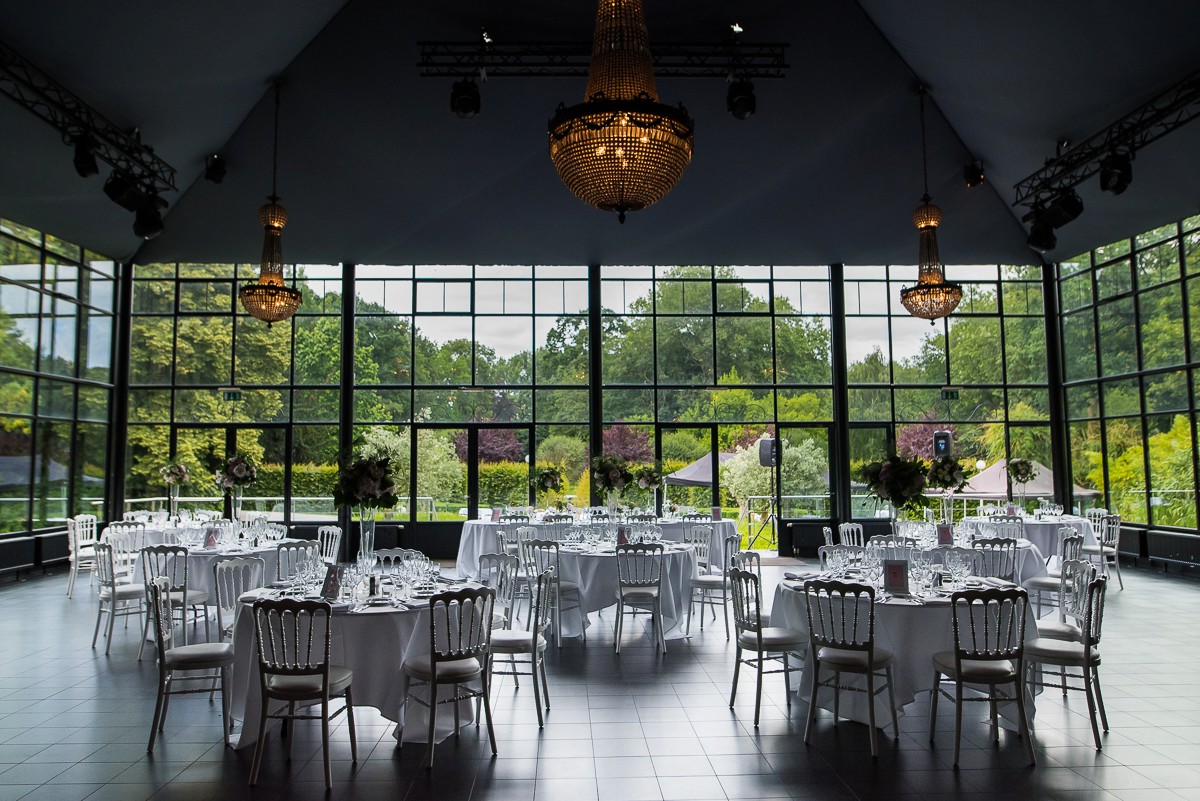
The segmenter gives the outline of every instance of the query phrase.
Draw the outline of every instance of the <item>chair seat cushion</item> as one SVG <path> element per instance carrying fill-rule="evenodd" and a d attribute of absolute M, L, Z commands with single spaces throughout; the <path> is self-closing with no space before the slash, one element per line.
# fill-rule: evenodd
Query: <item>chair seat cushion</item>
<path fill-rule="evenodd" d="M 867 652 L 829 647 L 823 647 L 818 650 L 817 657 L 820 663 L 850 670 L 866 670 L 868 667 Z M 893 661 L 894 657 L 893 653 L 885 649 L 875 647 L 873 661 L 869 666 L 874 669 L 885 667 Z"/>
<path fill-rule="evenodd" d="M 182 591 L 174 591 L 169 594 L 172 605 L 178 605 L 182 604 L 188 606 L 194 605 L 207 604 L 208 600 L 208 593 L 201 590 L 188 589 L 186 593 L 186 601 Z"/>
<path fill-rule="evenodd" d="M 658 597 L 661 589 L 657 585 L 646 586 L 618 587 L 617 597 L 625 601 L 652 601 Z"/>
<path fill-rule="evenodd" d="M 437 677 L 439 682 L 455 682 L 471 680 L 481 674 L 481 667 L 477 658 L 468 658 L 437 663 Z M 422 655 L 406 660 L 403 664 L 403 672 L 420 681 L 429 682 L 433 680 L 433 669 L 431 655 Z"/>
<path fill-rule="evenodd" d="M 1027 661 L 1046 664 L 1081 667 L 1087 664 L 1096 665 L 1100 664 L 1100 654 L 1098 649 L 1094 646 L 1090 648 L 1089 660 L 1085 660 L 1083 643 L 1045 637 L 1039 637 L 1025 644 L 1025 657 Z"/>
<path fill-rule="evenodd" d="M 94 559 L 95 555 L 95 547 L 90 545 L 86 546 L 83 546 L 77 549 L 73 554 L 74 558 L 81 559 Z"/>
<path fill-rule="evenodd" d="M 1078 642 L 1082 640 L 1082 631 L 1078 625 L 1054 619 L 1053 620 L 1037 621 L 1038 637 Z"/>
<path fill-rule="evenodd" d="M 174 647 L 166 651 L 165 660 L 168 667 L 181 670 L 192 669 L 199 670 L 232 665 L 234 657 L 234 650 L 232 645 L 228 643 L 199 643 Z"/>
<path fill-rule="evenodd" d="M 723 589 L 725 585 L 725 580 L 723 576 L 719 574 L 706 574 L 695 577 L 691 581 L 691 586 L 695 588 L 712 589 Z"/>
<path fill-rule="evenodd" d="M 1107 554 L 1113 554 L 1115 549 L 1112 546 L 1096 544 L 1098 545 L 1084 545 L 1082 549 L 1083 553 L 1096 554 L 1104 553 Z"/>
<path fill-rule="evenodd" d="M 321 675 L 271 675 L 267 677 L 268 692 L 271 696 L 291 700 L 304 700 L 318 698 L 322 695 Z M 352 681 L 353 673 L 350 668 L 331 664 L 329 668 L 329 693 L 331 697 L 342 694 Z"/>
<path fill-rule="evenodd" d="M 1025 589 L 1032 592 L 1036 591 L 1047 592 L 1057 592 L 1060 588 L 1060 581 L 1059 577 L 1046 575 L 1028 579 L 1024 583 Z"/>
<path fill-rule="evenodd" d="M 501 630 L 492 632 L 491 641 L 493 653 L 529 653 L 531 648 L 532 640 L 531 632 L 524 630 Z M 537 651 L 545 650 L 547 643 L 540 633 L 537 638 Z"/>
<path fill-rule="evenodd" d="M 770 651 L 779 650 L 791 650 L 803 648 L 808 645 L 808 638 L 802 631 L 780 627 L 763 627 L 761 631 L 763 648 Z M 753 650 L 758 648 L 758 641 L 754 631 L 744 631 L 738 634 L 738 644 L 743 648 Z"/>
<path fill-rule="evenodd" d="M 985 682 L 999 681 L 1015 677 L 1016 673 L 1015 665 L 1011 660 L 1003 659 L 994 659 L 990 660 L 963 660 L 961 679 L 966 682 L 976 681 Z M 945 675 L 952 678 L 956 677 L 955 655 L 954 651 L 945 651 L 934 654 L 933 659 L 935 668 Z"/>
<path fill-rule="evenodd" d="M 139 600 L 143 598 L 145 594 L 142 586 L 130 584 L 124 584 L 118 583 L 116 586 L 116 596 L 117 600 Z M 104 586 L 99 589 L 99 597 L 104 600 L 108 600 L 113 595 L 109 587 Z"/>

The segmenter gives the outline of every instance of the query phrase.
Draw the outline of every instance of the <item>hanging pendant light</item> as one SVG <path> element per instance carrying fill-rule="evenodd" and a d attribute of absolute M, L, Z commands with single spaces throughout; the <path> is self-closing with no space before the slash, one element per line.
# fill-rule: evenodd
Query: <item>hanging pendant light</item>
<path fill-rule="evenodd" d="M 642 0 L 599 0 L 592 54 L 584 102 L 566 109 L 562 103 L 549 123 L 549 154 L 561 179 L 575 196 L 598 209 L 617 212 L 619 222 L 624 223 L 627 212 L 638 211 L 655 203 L 671 191 L 691 161 L 694 123 L 682 105 L 673 108 L 658 101 Z"/>
<path fill-rule="evenodd" d="M 919 89 L 921 123 L 924 189 L 921 205 L 913 212 L 913 220 L 919 232 L 918 280 L 916 286 L 900 289 L 901 302 L 912 316 L 930 320 L 932 326 L 935 320 L 949 316 L 958 306 L 962 298 L 962 289 L 959 284 L 946 281 L 938 249 L 936 230 L 941 221 L 942 213 L 939 207 L 931 203 L 928 187 L 928 176 L 925 113 L 925 89 L 922 85 Z"/>
<path fill-rule="evenodd" d="M 280 204 L 276 189 L 279 121 L 279 84 L 276 82 L 272 179 L 272 193 L 268 198 L 269 202 L 258 210 L 257 219 L 264 229 L 264 238 L 258 282 L 241 286 L 239 297 L 244 308 L 252 316 L 270 324 L 293 317 L 301 305 L 302 299 L 301 291 L 285 285 L 281 239 L 281 233 L 287 221 L 287 210 Z"/>

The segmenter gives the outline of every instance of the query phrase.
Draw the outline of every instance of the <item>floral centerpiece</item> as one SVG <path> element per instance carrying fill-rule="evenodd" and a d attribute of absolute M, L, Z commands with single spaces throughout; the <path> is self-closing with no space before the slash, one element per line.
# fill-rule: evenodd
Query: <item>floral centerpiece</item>
<path fill-rule="evenodd" d="M 923 493 L 926 483 L 926 468 L 919 459 L 908 460 L 894 454 L 886 460 L 866 464 L 861 471 L 861 477 L 865 482 L 870 493 L 879 499 L 891 503 L 898 511 L 926 505 L 928 502 Z"/>
<path fill-rule="evenodd" d="M 966 476 L 959 462 L 947 454 L 933 460 L 926 475 L 926 482 L 928 486 L 943 490 L 942 503 L 943 522 L 953 523 L 953 493 L 962 489 L 966 486 Z"/>
<path fill-rule="evenodd" d="M 1006 464 L 1006 470 L 1011 481 L 1018 489 L 1018 504 L 1024 508 L 1025 485 L 1034 479 L 1037 474 L 1037 467 L 1032 461 L 1025 459 L 1011 459 Z"/>
<path fill-rule="evenodd" d="M 563 486 L 563 479 L 562 474 L 558 467 L 551 466 L 538 469 L 534 476 L 534 486 L 538 491 L 547 492 L 557 492 L 561 490 Z"/>
<path fill-rule="evenodd" d="M 357 507 L 360 526 L 359 554 L 369 554 L 374 553 L 375 509 L 395 507 L 399 500 L 397 483 L 391 471 L 390 459 L 360 457 L 341 465 L 333 490 L 335 506 Z"/>
<path fill-rule="evenodd" d="M 226 496 L 232 495 L 232 516 L 235 521 L 240 518 L 242 495 L 244 488 L 254 483 L 257 477 L 257 468 L 248 458 L 238 453 L 225 460 L 224 464 L 215 472 L 214 481 L 219 490 Z"/>
<path fill-rule="evenodd" d="M 168 513 L 171 518 L 178 517 L 178 499 L 180 486 L 190 481 L 190 475 L 188 469 L 183 463 L 173 462 L 161 467 L 159 471 L 167 488 L 168 494 Z"/>
<path fill-rule="evenodd" d="M 657 490 L 662 486 L 663 480 L 663 475 L 660 468 L 656 465 L 644 465 L 636 468 L 632 471 L 633 480 L 640 489 L 650 489 Z"/>
<path fill-rule="evenodd" d="M 627 485 L 635 480 L 625 459 L 617 456 L 601 455 L 594 459 L 592 465 L 593 470 L 592 477 L 596 489 L 605 493 L 607 506 L 614 512 L 618 504 L 620 493 Z"/>

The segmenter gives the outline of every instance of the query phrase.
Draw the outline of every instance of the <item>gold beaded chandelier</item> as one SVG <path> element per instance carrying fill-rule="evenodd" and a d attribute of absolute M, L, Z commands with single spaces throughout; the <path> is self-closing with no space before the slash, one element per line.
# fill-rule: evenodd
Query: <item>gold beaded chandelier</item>
<path fill-rule="evenodd" d="M 252 316 L 270 324 L 293 317 L 301 305 L 302 299 L 301 291 L 285 285 L 281 239 L 281 233 L 287 221 L 287 211 L 280 203 L 276 190 L 279 116 L 279 84 L 275 84 L 275 104 L 272 183 L 272 193 L 268 198 L 269 202 L 259 209 L 257 215 L 259 223 L 264 226 L 264 240 L 258 281 L 241 286 L 239 297 L 244 308 Z"/>
<path fill-rule="evenodd" d="M 617 212 L 619 222 L 624 223 L 627 212 L 643 210 L 669 193 L 691 161 L 694 123 L 683 106 L 671 107 L 658 101 L 642 0 L 599 0 L 590 66 L 584 102 L 568 108 L 561 103 L 549 124 L 549 154 L 561 179 L 576 197 L 601 210 Z"/>
<path fill-rule="evenodd" d="M 923 86 L 919 88 L 924 184 L 922 203 L 913 213 L 913 220 L 919 232 L 918 282 L 915 286 L 903 288 L 900 293 L 901 302 L 912 316 L 930 320 L 932 326 L 935 320 L 949 316 L 958 306 L 962 298 L 962 289 L 959 284 L 946 281 L 938 249 L 936 230 L 941 221 L 942 215 L 940 208 L 932 203 L 928 190 L 928 180 L 925 111 L 925 90 Z"/>

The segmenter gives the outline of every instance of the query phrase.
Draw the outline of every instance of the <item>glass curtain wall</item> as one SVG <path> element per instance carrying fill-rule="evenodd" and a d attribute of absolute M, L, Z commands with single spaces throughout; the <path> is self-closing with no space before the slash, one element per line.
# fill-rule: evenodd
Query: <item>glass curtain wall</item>
<path fill-rule="evenodd" d="M 1200 374 L 1200 228 L 1199 215 L 1124 239 L 1061 262 L 1058 269 L 1071 472 L 1077 506 L 1102 506 L 1120 514 L 1125 521 L 1161 528 L 1195 529 L 1197 523 L 1196 482 L 1196 384 Z"/>
<path fill-rule="evenodd" d="M 863 464 L 884 458 L 893 449 L 903 457 L 933 458 L 933 432 L 946 429 L 954 435 L 954 455 L 970 475 L 1008 459 L 1028 459 L 1052 467 L 1044 312 L 1040 267 L 982 266 L 947 266 L 947 279 L 963 284 L 964 298 L 952 317 L 933 323 L 910 316 L 900 302 L 900 288 L 916 283 L 916 267 L 845 267 L 846 347 L 850 476 L 856 477 Z M 853 518 L 887 516 L 854 477 L 851 489 Z"/>
<path fill-rule="evenodd" d="M 0 533 L 62 528 L 67 517 L 86 512 L 104 519 L 112 390 L 113 326 L 116 276 L 114 262 L 54 237 L 6 220 L 0 220 Z"/>

